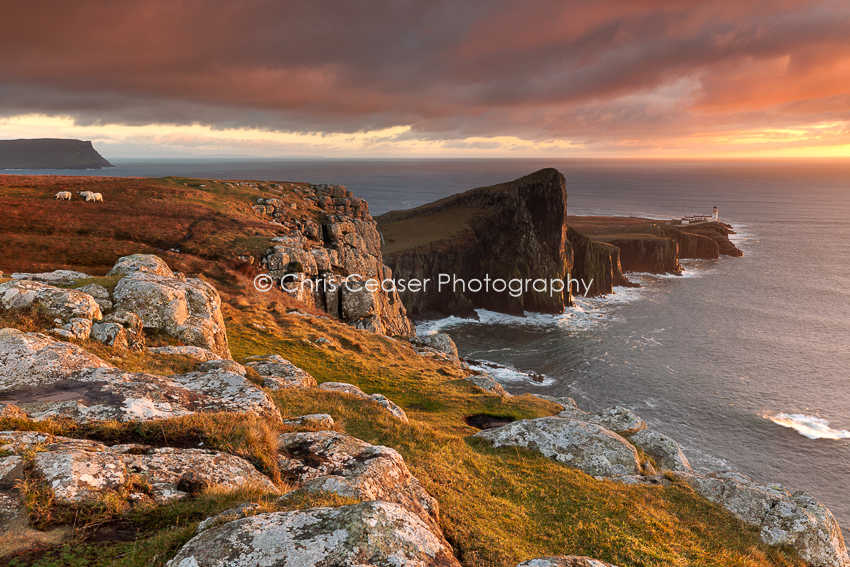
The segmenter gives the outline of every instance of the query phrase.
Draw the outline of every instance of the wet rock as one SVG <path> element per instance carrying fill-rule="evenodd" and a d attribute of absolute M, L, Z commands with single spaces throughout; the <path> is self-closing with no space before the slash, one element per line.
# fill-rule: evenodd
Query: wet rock
<path fill-rule="evenodd" d="M 221 308 L 221 299 L 214 287 L 197 278 L 179 278 L 162 274 L 163 270 L 152 271 L 133 271 L 120 280 L 113 294 L 115 308 L 135 313 L 140 317 L 145 328 L 160 330 L 178 339 L 187 345 L 209 349 L 221 358 L 231 359 Z"/>
<path fill-rule="evenodd" d="M 406 423 L 410 423 L 403 409 L 383 395 L 378 393 L 369 395 L 364 392 L 359 388 L 351 384 L 336 382 L 325 382 L 318 387 L 322 390 L 346 394 L 359 398 L 373 401 L 380 405 L 396 418 Z"/>
<path fill-rule="evenodd" d="M 849 567 L 850 562 L 841 531 L 831 512 L 813 497 L 801 491 L 792 495 L 783 486 L 775 484 L 761 485 L 741 473 L 726 471 L 703 476 L 689 472 L 675 472 L 676 477 L 687 483 L 699 494 L 716 503 L 746 523 L 760 528 L 761 540 L 770 545 L 788 545 L 793 547 L 801 558 L 815 567 Z"/>
<path fill-rule="evenodd" d="M 288 425 L 300 427 L 310 427 L 320 429 L 332 430 L 335 424 L 334 419 L 328 414 L 310 414 L 308 415 L 300 416 L 293 418 L 286 418 L 282 420 L 283 425 Z"/>
<path fill-rule="evenodd" d="M 137 273 L 148 273 L 171 278 L 174 274 L 164 261 L 160 258 L 154 255 L 140 254 L 136 254 L 120 258 L 106 276 L 127 275 Z"/>
<path fill-rule="evenodd" d="M 551 557 L 540 557 L 522 562 L 516 567 L 617 567 L 611 564 L 584 556 L 553 556 Z"/>
<path fill-rule="evenodd" d="M 75 503 L 96 498 L 105 492 L 126 486 L 134 474 L 143 479 L 148 486 L 147 492 L 140 493 L 139 497 L 149 497 L 158 502 L 182 498 L 211 486 L 234 488 L 250 485 L 262 487 L 272 492 L 277 490 L 271 481 L 245 460 L 227 453 L 203 449 L 154 448 L 139 445 L 119 445 L 111 447 L 95 442 L 43 435 L 22 434 L 0 431 L 0 446 L 17 451 L 36 449 L 33 463 L 35 470 L 51 488 L 59 502 Z"/>
<path fill-rule="evenodd" d="M 273 390 L 279 390 L 293 388 L 306 388 L 315 387 L 317 383 L 314 377 L 285 359 L 278 355 L 258 355 L 248 357 L 245 366 L 256 370 L 258 374 L 264 378 L 264 387 Z"/>
<path fill-rule="evenodd" d="M 393 567 L 460 567 L 441 534 L 435 533 L 420 519 L 397 504 L 385 502 L 365 502 L 359 504 L 335 508 L 318 508 L 288 512 L 267 513 L 235 520 L 205 531 L 188 542 L 167 565 L 171 567 L 253 567 L 257 565 L 281 565 L 305 567 L 319 567 L 323 565 Z"/>
<path fill-rule="evenodd" d="M 330 431 L 287 433 L 279 436 L 279 462 L 282 473 L 292 482 L 296 482 L 303 491 L 316 493 L 329 492 L 346 497 L 394 502 L 417 515 L 435 531 L 439 531 L 439 514 L 437 502 L 422 487 L 418 481 L 408 470 L 401 455 L 393 449 L 382 446 L 375 446 L 350 436 Z"/>
<path fill-rule="evenodd" d="M 615 433 L 595 424 L 557 417 L 545 417 L 536 419 L 520 420 L 499 428 L 485 430 L 475 434 L 476 438 L 487 440 L 496 447 L 511 446 L 520 446 L 535 450 L 548 457 L 577 468 L 590 475 L 597 476 L 629 475 L 638 473 L 640 469 L 637 453 L 632 445 Z"/>
<path fill-rule="evenodd" d="M 472 383 L 481 389 L 492 394 L 505 397 L 509 397 L 512 395 L 505 391 L 501 384 L 489 376 L 483 375 L 474 375 L 466 377 L 466 380 Z"/>
<path fill-rule="evenodd" d="M 647 454 L 655 460 L 657 465 L 663 470 L 676 471 L 690 471 L 691 467 L 687 458 L 676 441 L 667 436 L 652 430 L 644 429 L 631 436 L 629 439 L 631 443 L 640 448 Z"/>

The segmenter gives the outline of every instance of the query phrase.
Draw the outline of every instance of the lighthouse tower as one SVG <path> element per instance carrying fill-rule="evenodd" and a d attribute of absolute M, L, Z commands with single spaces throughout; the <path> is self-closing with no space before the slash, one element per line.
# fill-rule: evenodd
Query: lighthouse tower
<path fill-rule="evenodd" d="M 719 220 L 718 206 L 714 206 L 713 210 L 712 219 L 714 222 L 718 222 Z"/>

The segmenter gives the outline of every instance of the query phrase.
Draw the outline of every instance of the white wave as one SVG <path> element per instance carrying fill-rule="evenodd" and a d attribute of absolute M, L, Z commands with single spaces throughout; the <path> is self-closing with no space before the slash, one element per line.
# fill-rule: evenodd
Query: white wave
<path fill-rule="evenodd" d="M 470 369 L 484 373 L 500 383 L 522 382 L 529 385 L 540 386 L 550 386 L 556 383 L 553 378 L 541 374 L 524 372 L 510 366 L 506 366 L 486 361 L 475 361 L 478 363 L 467 361 Z"/>
<path fill-rule="evenodd" d="M 780 413 L 774 416 L 763 416 L 767 419 L 779 425 L 793 429 L 802 435 L 810 439 L 828 439 L 837 440 L 850 438 L 850 431 L 844 430 L 838 430 L 830 428 L 827 420 L 813 416 L 809 416 L 801 414 L 790 414 Z"/>

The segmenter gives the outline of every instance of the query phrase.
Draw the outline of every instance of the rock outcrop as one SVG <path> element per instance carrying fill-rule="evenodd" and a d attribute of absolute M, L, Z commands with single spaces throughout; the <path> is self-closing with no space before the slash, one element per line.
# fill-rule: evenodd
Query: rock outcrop
<path fill-rule="evenodd" d="M 134 476 L 140 480 L 138 492 L 127 495 L 132 499 L 146 499 L 162 502 L 185 497 L 200 487 L 217 486 L 232 488 L 247 486 L 261 487 L 271 492 L 278 491 L 273 483 L 248 462 L 231 454 L 203 449 L 155 448 L 142 445 L 123 445 L 109 446 L 93 441 L 67 438 L 32 432 L 2 431 L 0 435 L 0 450 L 23 454 L 35 451 L 32 458 L 33 472 L 44 480 L 51 488 L 59 503 L 77 503 L 98 498 L 106 492 L 127 487 Z"/>
<path fill-rule="evenodd" d="M 689 462 L 677 442 L 668 436 L 652 430 L 644 429 L 629 437 L 630 442 L 641 449 L 648 455 L 654 459 L 661 470 L 676 471 L 690 471 L 691 467 Z"/>
<path fill-rule="evenodd" d="M 730 240 L 729 236 L 735 234 L 732 226 L 721 222 L 706 222 L 693 225 L 675 227 L 683 232 L 710 239 L 714 241 L 718 246 L 718 254 L 735 257 L 739 257 L 743 255 L 742 251 L 736 247 L 734 243 Z"/>
<path fill-rule="evenodd" d="M 427 493 L 408 469 L 399 453 L 393 449 L 382 446 L 375 446 L 350 436 L 330 431 L 282 434 L 279 438 L 279 464 L 284 477 L 303 491 L 317 493 L 326 492 L 357 499 L 393 502 L 415 514 L 435 532 L 439 532 L 439 514 L 437 501 Z"/>
<path fill-rule="evenodd" d="M 23 333 L 14 329 L 2 329 L 0 333 L 0 400 L 16 405 L 31 418 L 38 419 L 54 416 L 61 416 L 84 422 L 100 420 L 136 421 L 178 416 L 198 412 L 221 411 L 249 412 L 275 420 L 280 420 L 280 412 L 265 392 L 240 374 L 219 370 L 166 376 L 122 371 L 73 344 L 59 342 L 41 333 Z"/>
<path fill-rule="evenodd" d="M 21 279 L 0 283 L 0 308 L 8 310 L 33 311 L 54 320 L 57 325 L 53 332 L 71 338 L 84 340 L 89 338 L 93 322 L 102 318 L 101 310 L 94 298 L 87 294 L 76 290 L 59 288 L 38 281 Z"/>
<path fill-rule="evenodd" d="M 305 371 L 297 367 L 287 360 L 278 355 L 257 355 L 248 357 L 245 366 L 254 369 L 264 380 L 264 387 L 273 390 L 278 390 L 294 388 L 306 388 L 315 387 L 317 383 L 314 377 Z"/>
<path fill-rule="evenodd" d="M 139 316 L 145 329 L 152 329 L 162 331 L 178 339 L 187 345 L 206 348 L 222 358 L 231 358 L 221 308 L 221 299 L 214 287 L 200 279 L 175 276 L 159 257 L 147 255 L 137 255 L 121 258 L 113 269 L 115 275 L 126 274 L 117 284 L 113 293 L 113 299 L 116 309 L 134 313 Z"/>
<path fill-rule="evenodd" d="M 166 566 L 171 567 L 252 567 L 258 565 L 280 565 L 306 567 L 320 567 L 328 565 L 371 565 L 377 567 L 461 567 L 442 535 L 433 531 L 417 516 L 395 503 L 372 501 L 338 508 L 317 508 L 287 512 L 267 513 L 240 519 L 206 530 L 188 542 Z"/>
<path fill-rule="evenodd" d="M 548 457 L 581 470 L 593 476 L 632 475 L 638 473 L 641 469 L 636 450 L 630 443 L 620 436 L 598 425 L 576 420 L 557 417 L 545 417 L 534 419 L 520 420 L 498 428 L 485 430 L 475 434 L 476 438 L 484 439 L 496 447 L 511 446 L 520 446 L 535 450 Z"/>
<path fill-rule="evenodd" d="M 733 472 L 713 473 L 705 476 L 680 471 L 675 476 L 687 483 L 699 494 L 716 503 L 746 523 L 760 528 L 761 539 L 771 545 L 788 545 L 794 548 L 803 559 L 815 567 L 850 567 L 850 560 L 840 528 L 830 511 L 807 493 L 800 491 L 792 495 L 783 486 L 775 484 L 761 485 L 741 473 Z"/>
<path fill-rule="evenodd" d="M 482 308 L 500 312 L 521 315 L 526 311 L 560 313 L 571 303 L 569 292 L 538 292 L 530 290 L 515 297 L 504 290 L 476 291 L 470 286 L 437 285 L 441 273 L 466 281 L 490 279 L 559 279 L 566 282 L 569 278 L 570 246 L 566 233 L 567 197 L 564 177 L 556 169 L 545 169 L 508 183 L 476 189 L 411 210 L 390 212 L 377 218 L 385 240 L 384 257 L 398 280 L 430 279 L 429 287 L 419 292 L 408 290 L 400 295 L 409 313 L 414 316 L 430 314 L 472 316 L 475 309 Z"/>
<path fill-rule="evenodd" d="M 290 236 L 276 237 L 260 262 L 274 280 L 291 282 L 286 288 L 295 298 L 329 313 L 354 326 L 382 334 L 412 336 L 414 330 L 398 294 L 392 290 L 367 288 L 364 282 L 371 279 L 379 282 L 392 279 L 393 273 L 385 264 L 381 251 L 381 237 L 365 201 L 354 197 L 345 187 L 337 185 L 314 185 L 296 188 L 317 210 L 318 220 L 291 222 L 287 220 L 290 211 L 280 198 L 260 198 L 254 208 L 256 213 L 292 228 Z"/>

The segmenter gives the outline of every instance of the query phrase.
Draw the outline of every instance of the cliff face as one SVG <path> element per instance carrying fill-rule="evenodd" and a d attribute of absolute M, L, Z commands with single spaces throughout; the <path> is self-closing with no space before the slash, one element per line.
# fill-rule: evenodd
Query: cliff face
<path fill-rule="evenodd" d="M 613 245 L 592 240 L 588 237 L 581 234 L 572 228 L 568 228 L 567 234 L 572 248 L 572 261 L 571 278 L 585 282 L 590 285 L 585 295 L 590 296 L 604 295 L 612 293 L 614 286 L 639 287 L 639 285 L 629 281 L 622 271 L 620 255 L 620 249 Z M 585 288 L 583 286 L 580 291 L 584 292 Z"/>
<path fill-rule="evenodd" d="M 631 272 L 682 274 L 682 270 L 679 264 L 678 245 L 672 238 L 659 238 L 649 235 L 643 237 L 632 235 L 621 237 L 605 238 L 605 242 L 620 249 L 620 258 L 623 271 Z"/>
<path fill-rule="evenodd" d="M 410 336 L 415 332 L 397 293 L 390 289 L 368 289 L 364 283 L 369 280 L 383 281 L 393 279 L 392 271 L 385 266 L 380 248 L 381 239 L 374 220 L 369 213 L 367 201 L 352 196 L 351 192 L 338 185 L 313 185 L 294 188 L 316 207 L 312 219 L 295 220 L 290 218 L 291 204 L 277 198 L 260 199 L 253 209 L 257 214 L 271 217 L 275 223 L 291 228 L 290 235 L 273 239 L 273 246 L 268 249 L 260 262 L 278 283 L 283 277 L 292 282 L 293 297 L 329 313 L 356 327 L 384 334 Z M 360 282 L 345 283 L 346 278 L 360 276 Z"/>
<path fill-rule="evenodd" d="M 0 140 L 0 169 L 100 169 L 113 166 L 94 149 L 91 142 L 71 139 L 21 139 L 17 140 Z"/>
<path fill-rule="evenodd" d="M 660 227 L 656 235 L 674 239 L 678 246 L 678 255 L 680 259 L 686 258 L 691 259 L 715 259 L 719 258 L 720 250 L 718 243 L 710 237 L 671 227 Z"/>
<path fill-rule="evenodd" d="M 528 290 L 514 298 L 509 292 L 482 289 L 478 291 L 459 285 L 435 286 L 441 273 L 462 281 L 483 280 L 488 276 L 492 280 L 560 279 L 567 282 L 572 254 L 566 227 L 567 199 L 564 176 L 554 169 L 545 169 L 508 183 L 476 189 L 415 209 L 388 213 L 377 218 L 385 240 L 384 257 L 397 279 L 430 278 L 432 284 L 426 291 L 401 293 L 401 297 L 411 315 L 428 314 L 470 316 L 477 307 L 512 314 L 521 314 L 525 311 L 558 313 L 571 303 L 568 290 L 539 292 Z"/>
<path fill-rule="evenodd" d="M 708 222 L 681 228 L 680 230 L 696 235 L 713 240 L 718 246 L 719 254 L 735 257 L 740 257 L 744 253 L 739 249 L 730 241 L 729 236 L 735 234 L 732 226 L 721 222 Z"/>

